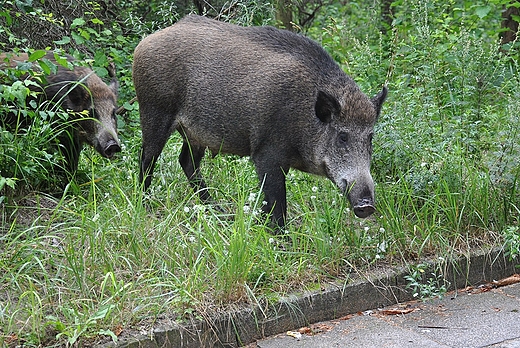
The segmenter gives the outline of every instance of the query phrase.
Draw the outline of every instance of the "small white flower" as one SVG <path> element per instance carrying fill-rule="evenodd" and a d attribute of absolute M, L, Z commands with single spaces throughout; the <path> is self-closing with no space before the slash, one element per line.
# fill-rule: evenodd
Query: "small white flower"
<path fill-rule="evenodd" d="M 385 253 L 386 251 L 387 246 L 385 241 L 382 241 L 382 242 L 378 244 L 377 248 L 379 252 Z"/>
<path fill-rule="evenodd" d="M 100 217 L 99 213 L 96 213 L 92 219 L 93 222 L 96 222 L 99 218 Z"/>
<path fill-rule="evenodd" d="M 385 230 L 382 226 L 379 230 L 380 233 L 384 233 L 385 231 Z"/>
<path fill-rule="evenodd" d="M 263 200 L 265 201 L 262 201 L 262 206 L 266 206 L 267 205 L 267 201 Z"/>
<path fill-rule="evenodd" d="M 188 237 L 189 242 L 194 243 L 196 240 L 197 239 L 193 236 L 189 236 L 191 237 Z"/>
<path fill-rule="evenodd" d="M 318 187 L 314 186 L 313 185 L 312 190 L 313 192 L 317 192 L 318 191 Z"/>
<path fill-rule="evenodd" d="M 249 214 L 250 212 L 250 206 L 246 205 L 243 207 L 243 211 L 245 214 Z"/>
<path fill-rule="evenodd" d="M 104 197 L 104 198 L 108 198 L 109 196 L 109 192 L 105 192 Z"/>
<path fill-rule="evenodd" d="M 268 242 L 271 244 L 274 244 L 275 241 L 274 238 L 270 237 L 272 238 L 269 238 Z"/>
<path fill-rule="evenodd" d="M 249 202 L 254 202 L 256 199 L 256 193 L 250 193 L 248 199 Z"/>
<path fill-rule="evenodd" d="M 364 229 L 365 232 L 368 232 L 370 228 L 369 226 L 365 226 Z"/>
<path fill-rule="evenodd" d="M 316 196 L 313 195 L 309 197 L 313 200 L 316 199 Z"/>
<path fill-rule="evenodd" d="M 184 208 L 184 212 L 187 213 L 189 213 L 190 209 L 189 207 L 185 206 Z"/>

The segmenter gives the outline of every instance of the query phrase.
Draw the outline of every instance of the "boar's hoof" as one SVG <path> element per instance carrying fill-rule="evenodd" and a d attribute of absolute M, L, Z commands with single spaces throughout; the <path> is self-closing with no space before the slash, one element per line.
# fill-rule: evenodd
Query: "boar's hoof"
<path fill-rule="evenodd" d="M 108 158 L 112 158 L 116 152 L 121 152 L 121 148 L 118 143 L 114 140 L 109 140 L 111 141 L 108 141 L 104 149 L 103 150 L 103 155 Z"/>
<path fill-rule="evenodd" d="M 375 212 L 375 208 L 373 204 L 372 205 L 371 200 L 365 199 L 363 199 L 358 201 L 358 202 L 354 207 L 354 212 L 357 217 L 361 218 L 365 218 L 371 215 Z"/>

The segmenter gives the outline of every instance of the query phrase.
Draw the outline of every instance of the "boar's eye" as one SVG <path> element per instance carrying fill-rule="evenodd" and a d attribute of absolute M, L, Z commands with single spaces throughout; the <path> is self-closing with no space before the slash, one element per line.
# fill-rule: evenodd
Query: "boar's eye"
<path fill-rule="evenodd" d="M 340 132 L 338 136 L 338 141 L 340 146 L 347 146 L 348 140 L 348 134 L 345 132 Z"/>

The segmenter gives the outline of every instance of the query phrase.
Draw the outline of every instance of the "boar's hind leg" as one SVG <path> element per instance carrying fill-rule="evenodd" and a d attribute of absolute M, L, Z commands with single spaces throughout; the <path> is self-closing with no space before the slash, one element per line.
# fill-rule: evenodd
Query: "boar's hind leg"
<path fill-rule="evenodd" d="M 277 227 L 276 233 L 281 233 L 285 224 L 287 206 L 286 199 L 285 175 L 288 171 L 290 167 L 284 168 L 281 166 L 274 166 L 270 163 L 271 159 L 267 160 L 265 159 L 258 161 L 253 160 L 255 163 L 259 179 L 263 187 L 264 199 L 266 203 L 263 207 L 264 213 L 272 215 L 272 219 Z M 266 167 L 266 162 L 268 163 Z"/>
<path fill-rule="evenodd" d="M 200 173 L 200 164 L 205 152 L 205 147 L 196 144 L 187 140 L 185 140 L 183 144 L 181 152 L 179 156 L 179 162 L 192 187 L 199 196 L 202 202 L 206 203 L 209 202 L 211 198 L 204 181 Z"/>

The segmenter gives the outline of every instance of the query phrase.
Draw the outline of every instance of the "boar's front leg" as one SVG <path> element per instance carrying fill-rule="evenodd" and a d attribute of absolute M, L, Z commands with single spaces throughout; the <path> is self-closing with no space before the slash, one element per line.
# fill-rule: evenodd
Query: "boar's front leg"
<path fill-rule="evenodd" d="M 286 200 L 286 195 L 285 174 L 289 171 L 289 166 L 284 166 L 268 163 L 272 160 L 272 156 L 270 159 L 265 158 L 261 160 L 252 159 L 255 164 L 259 179 L 263 187 L 264 199 L 266 203 L 262 208 L 265 214 L 271 214 L 273 222 L 276 224 L 276 233 L 282 233 L 285 225 L 287 205 Z"/>
<path fill-rule="evenodd" d="M 60 150 L 64 158 L 65 162 L 64 168 L 68 177 L 73 176 L 76 171 L 78 167 L 79 159 L 82 148 L 82 144 L 76 131 L 70 128 L 65 130 L 63 135 L 59 137 Z"/>
<path fill-rule="evenodd" d="M 200 173 L 200 164 L 205 152 L 205 147 L 199 145 L 186 139 L 183 144 L 179 158 L 179 162 L 193 189 L 199 196 L 201 201 L 205 203 L 209 202 L 211 198 L 206 185 Z"/>
<path fill-rule="evenodd" d="M 143 101 L 140 105 L 142 136 L 142 148 L 140 152 L 139 162 L 140 164 L 139 181 L 143 186 L 144 192 L 148 189 L 151 183 L 152 178 L 155 165 L 167 141 L 171 134 L 175 120 L 175 114 L 161 112 L 151 107 Z"/>

